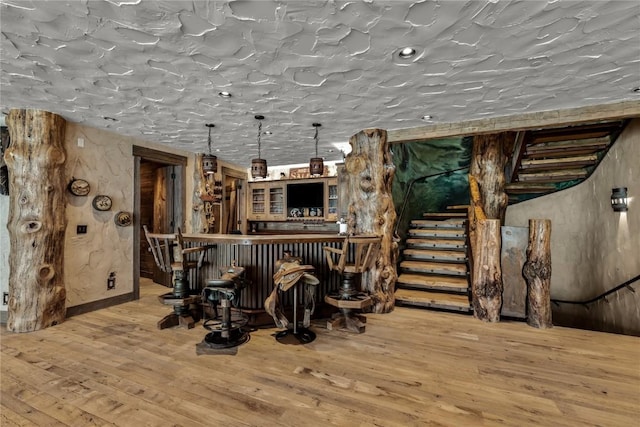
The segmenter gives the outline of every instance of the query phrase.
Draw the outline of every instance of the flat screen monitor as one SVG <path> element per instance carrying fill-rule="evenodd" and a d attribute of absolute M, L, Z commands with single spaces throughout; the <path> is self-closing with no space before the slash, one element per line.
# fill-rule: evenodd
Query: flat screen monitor
<path fill-rule="evenodd" d="M 301 216 L 321 216 L 321 210 L 324 204 L 324 182 L 316 183 L 293 183 L 287 185 L 287 202 L 288 216 L 292 217 Z"/>

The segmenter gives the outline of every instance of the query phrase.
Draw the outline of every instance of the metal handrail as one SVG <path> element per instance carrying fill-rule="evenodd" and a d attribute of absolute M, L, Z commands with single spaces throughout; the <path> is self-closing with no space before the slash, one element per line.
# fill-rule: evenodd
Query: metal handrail
<path fill-rule="evenodd" d="M 426 179 L 443 175 L 447 175 L 461 170 L 469 169 L 471 166 L 466 166 L 460 168 L 448 170 L 434 174 L 426 175 L 416 178 L 410 181 L 409 185 L 405 191 L 402 206 L 400 212 L 396 221 L 396 225 L 395 227 L 394 234 L 397 235 L 398 229 L 405 211 L 406 206 L 408 202 L 408 197 L 413 186 L 417 181 L 426 180 Z"/>
<path fill-rule="evenodd" d="M 585 301 L 572 301 L 566 300 L 550 299 L 554 304 L 558 305 L 562 303 L 567 304 L 587 305 L 602 299 L 606 299 L 607 296 L 618 291 L 619 290 L 626 287 L 631 291 L 635 293 L 635 289 L 629 286 L 636 281 L 640 280 L 640 274 L 631 279 L 614 287 L 607 291 L 595 297 Z"/>

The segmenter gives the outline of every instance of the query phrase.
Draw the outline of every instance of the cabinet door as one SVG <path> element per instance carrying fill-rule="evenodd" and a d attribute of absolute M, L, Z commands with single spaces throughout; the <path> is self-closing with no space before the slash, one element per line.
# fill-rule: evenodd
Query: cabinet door
<path fill-rule="evenodd" d="M 268 214 L 270 219 L 275 220 L 285 220 L 285 196 L 284 185 L 280 183 L 269 185 L 268 190 Z"/>
<path fill-rule="evenodd" d="M 337 221 L 338 217 L 338 204 L 339 200 L 338 193 L 338 185 L 337 178 L 329 178 L 326 183 L 327 183 L 325 192 L 326 196 L 325 207 L 325 221 Z"/>
<path fill-rule="evenodd" d="M 266 184 L 251 184 L 249 188 L 250 197 L 249 198 L 249 216 L 248 214 L 250 220 L 261 220 L 266 218 L 267 210 L 267 199 Z"/>

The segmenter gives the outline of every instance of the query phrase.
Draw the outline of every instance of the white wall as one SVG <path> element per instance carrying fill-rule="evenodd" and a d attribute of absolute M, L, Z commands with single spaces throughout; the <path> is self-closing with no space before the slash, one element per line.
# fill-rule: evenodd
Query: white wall
<path fill-rule="evenodd" d="M 528 226 L 529 218 L 547 218 L 552 220 L 551 245 L 552 266 L 551 287 L 552 299 L 575 300 L 587 300 L 600 294 L 640 273 L 640 118 L 628 125 L 592 175 L 582 183 L 572 188 L 511 206 L 507 210 L 505 225 Z M 553 309 L 554 323 L 640 335 L 640 283 L 635 282 L 636 293 L 624 289 L 609 297 L 609 301 L 592 305 L 589 310 L 581 306 L 562 305 Z M 615 187 L 627 187 L 630 200 L 628 213 L 614 213 L 610 205 L 611 190 Z"/>

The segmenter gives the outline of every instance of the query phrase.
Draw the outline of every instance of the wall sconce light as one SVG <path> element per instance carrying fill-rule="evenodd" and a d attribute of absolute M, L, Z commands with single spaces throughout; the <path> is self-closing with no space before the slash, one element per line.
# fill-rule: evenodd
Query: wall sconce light
<path fill-rule="evenodd" d="M 624 212 L 628 211 L 628 207 L 627 188 L 625 187 L 618 188 L 613 188 L 611 196 L 611 205 L 614 212 Z"/>
<path fill-rule="evenodd" d="M 211 129 L 216 126 L 211 123 L 204 125 L 209 128 L 208 143 L 208 154 L 204 154 L 202 158 L 202 169 L 204 174 L 207 175 L 215 174 L 217 171 L 217 157 L 214 155 L 212 155 L 211 148 Z"/>
<path fill-rule="evenodd" d="M 318 156 L 318 139 L 319 141 L 318 132 L 318 128 L 322 125 L 319 123 L 313 123 L 312 126 L 315 127 L 315 137 L 314 135 L 315 143 L 315 157 L 310 159 L 309 168 L 311 176 L 320 176 L 324 173 L 324 168 L 323 159 Z"/>
<path fill-rule="evenodd" d="M 258 133 L 257 137 L 258 149 L 258 158 L 252 159 L 251 164 L 251 174 L 253 178 L 266 178 L 267 174 L 267 161 L 261 158 L 261 144 L 262 122 L 265 116 L 259 115 L 255 115 L 255 119 L 258 120 Z"/>

